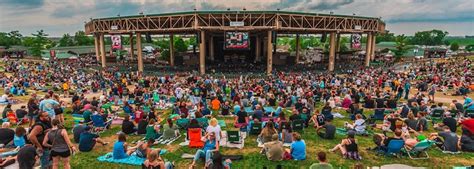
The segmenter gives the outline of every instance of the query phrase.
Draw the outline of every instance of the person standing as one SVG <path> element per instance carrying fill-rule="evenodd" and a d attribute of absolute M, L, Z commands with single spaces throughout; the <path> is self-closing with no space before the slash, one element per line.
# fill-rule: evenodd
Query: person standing
<path fill-rule="evenodd" d="M 51 99 L 49 95 L 46 95 L 44 100 L 43 100 L 39 103 L 39 107 L 41 111 L 47 112 L 50 118 L 53 119 L 55 118 L 55 110 L 54 112 L 55 107 L 59 105 L 59 104 L 60 103 L 53 99 Z"/>
<path fill-rule="evenodd" d="M 49 168 L 50 166 L 50 161 L 49 157 L 50 151 L 45 146 L 44 148 L 42 144 L 46 135 L 46 134 L 51 128 L 52 127 L 50 122 L 49 113 L 45 112 L 41 112 L 43 113 L 40 113 L 38 118 L 32 127 L 31 126 L 29 137 L 28 137 L 31 143 L 36 147 L 36 151 L 38 152 L 38 156 L 40 156 L 40 160 L 41 168 Z"/>
<path fill-rule="evenodd" d="M 52 168 L 54 169 L 58 169 L 60 160 L 62 161 L 64 168 L 65 169 L 70 169 L 70 157 L 76 150 L 75 146 L 72 144 L 70 140 L 67 132 L 65 128 L 61 125 L 59 120 L 57 119 L 53 119 L 52 122 L 52 126 L 51 130 L 47 133 L 42 143 L 44 147 L 47 147 L 51 149 L 51 151 L 50 155 L 53 161 Z"/>

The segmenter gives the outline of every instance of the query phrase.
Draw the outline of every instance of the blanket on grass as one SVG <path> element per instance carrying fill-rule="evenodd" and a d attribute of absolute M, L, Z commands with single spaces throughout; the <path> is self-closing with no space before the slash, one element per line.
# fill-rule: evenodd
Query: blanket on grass
<path fill-rule="evenodd" d="M 113 156 L 112 152 L 110 152 L 106 154 L 97 158 L 98 161 L 103 162 L 115 163 L 122 164 L 134 165 L 138 166 L 142 165 L 146 158 L 141 158 L 135 155 L 128 156 L 127 158 L 121 159 L 114 159 Z M 165 154 L 168 151 L 165 149 L 161 149 L 160 154 L 161 155 Z"/>

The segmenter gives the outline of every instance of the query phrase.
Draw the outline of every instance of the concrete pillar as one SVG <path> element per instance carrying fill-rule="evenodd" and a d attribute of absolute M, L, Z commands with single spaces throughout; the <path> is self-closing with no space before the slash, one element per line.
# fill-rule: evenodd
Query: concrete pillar
<path fill-rule="evenodd" d="M 134 54 L 135 52 L 134 51 L 135 49 L 133 41 L 134 35 L 132 34 L 130 34 L 130 39 L 129 37 L 130 43 L 130 55 L 132 59 L 135 57 Z"/>
<path fill-rule="evenodd" d="M 205 60 L 206 44 L 205 35 L 205 31 L 201 30 L 201 38 L 199 50 L 199 57 L 200 55 L 199 62 L 200 60 L 199 65 L 200 74 L 203 75 L 205 74 Z"/>
<path fill-rule="evenodd" d="M 370 64 L 372 49 L 372 33 L 368 33 L 367 35 L 366 50 L 366 54 L 364 62 L 366 64 L 364 64 L 367 68 Z"/>
<path fill-rule="evenodd" d="M 106 56 L 105 49 L 104 34 L 100 34 L 99 37 L 100 50 L 101 62 L 103 68 L 107 67 L 106 66 Z"/>
<path fill-rule="evenodd" d="M 372 62 L 375 58 L 375 54 L 376 46 L 375 47 L 376 42 L 376 38 L 375 34 L 372 34 L 372 38 L 371 45 L 372 43 L 371 48 L 371 53 L 370 57 L 371 55 L 371 57 Z"/>
<path fill-rule="evenodd" d="M 215 51 L 214 44 L 214 37 L 212 36 L 210 36 L 209 46 L 210 50 L 209 48 L 210 52 L 209 50 L 210 60 L 213 61 L 214 61 L 215 56 L 215 52 L 214 49 Z"/>
<path fill-rule="evenodd" d="M 295 62 L 297 65 L 300 59 L 300 36 L 298 33 L 296 36 L 296 52 L 295 50 L 296 54 Z"/>
<path fill-rule="evenodd" d="M 169 40 L 170 45 L 169 43 L 170 48 L 169 50 L 170 54 L 169 52 L 170 56 L 169 54 L 170 59 L 169 57 L 170 61 L 170 66 L 174 66 L 175 64 L 174 62 L 175 58 L 174 43 L 174 35 L 172 34 L 170 34 L 170 40 L 169 38 L 170 42 Z"/>
<path fill-rule="evenodd" d="M 255 48 L 256 46 L 255 53 L 255 61 L 258 62 L 260 61 L 261 45 L 260 38 L 257 34 L 256 39 L 256 43 Z"/>
<path fill-rule="evenodd" d="M 328 70 L 330 71 L 334 71 L 335 59 L 336 43 L 336 34 L 335 32 L 331 32 L 330 35 L 330 40 L 329 44 L 330 42 L 329 57 L 329 61 Z"/>
<path fill-rule="evenodd" d="M 266 70 L 267 75 L 270 75 L 272 71 L 272 62 L 273 64 L 272 59 L 273 55 L 272 51 L 273 53 L 272 47 L 273 49 L 272 38 L 272 31 L 268 31 L 267 34 L 267 72 Z"/>
<path fill-rule="evenodd" d="M 136 33 L 137 41 L 137 50 L 138 70 L 139 72 L 143 72 L 144 68 L 143 70 L 143 63 L 142 52 L 141 37 L 141 33 Z"/>

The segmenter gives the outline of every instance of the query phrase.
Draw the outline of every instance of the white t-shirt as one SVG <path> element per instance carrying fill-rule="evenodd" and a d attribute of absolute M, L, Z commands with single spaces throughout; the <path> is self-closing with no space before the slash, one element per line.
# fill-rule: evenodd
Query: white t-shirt
<path fill-rule="evenodd" d="M 206 131 L 207 133 L 214 132 L 216 136 L 216 140 L 220 141 L 220 137 L 221 129 L 220 125 L 216 125 L 215 127 L 210 125 L 206 128 Z"/>
<path fill-rule="evenodd" d="M 8 95 L 5 94 L 0 97 L 0 102 L 7 102 L 8 100 Z"/>

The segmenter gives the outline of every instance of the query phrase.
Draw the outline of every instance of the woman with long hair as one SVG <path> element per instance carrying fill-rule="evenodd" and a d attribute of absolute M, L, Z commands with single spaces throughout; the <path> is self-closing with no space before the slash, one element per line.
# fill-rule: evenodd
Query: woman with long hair
<path fill-rule="evenodd" d="M 32 97 L 33 98 L 30 98 L 27 104 L 28 112 L 29 127 L 31 127 L 34 123 L 34 121 L 38 115 L 39 111 L 39 107 L 36 99 Z"/>
<path fill-rule="evenodd" d="M 273 134 L 277 134 L 278 133 L 274 126 L 274 123 L 271 121 L 270 121 L 266 123 L 265 128 L 263 128 L 259 136 L 261 142 L 264 143 L 272 141 L 272 138 Z"/>
<path fill-rule="evenodd" d="M 53 119 L 52 122 L 52 128 L 47 134 L 42 143 L 44 147 L 48 147 L 51 148 L 51 155 L 53 162 L 53 169 L 55 169 L 59 168 L 59 163 L 61 160 L 65 169 L 70 169 L 70 157 L 76 150 L 75 146 L 72 144 L 70 140 L 67 132 L 65 128 L 61 125 L 59 120 L 57 119 Z"/>

